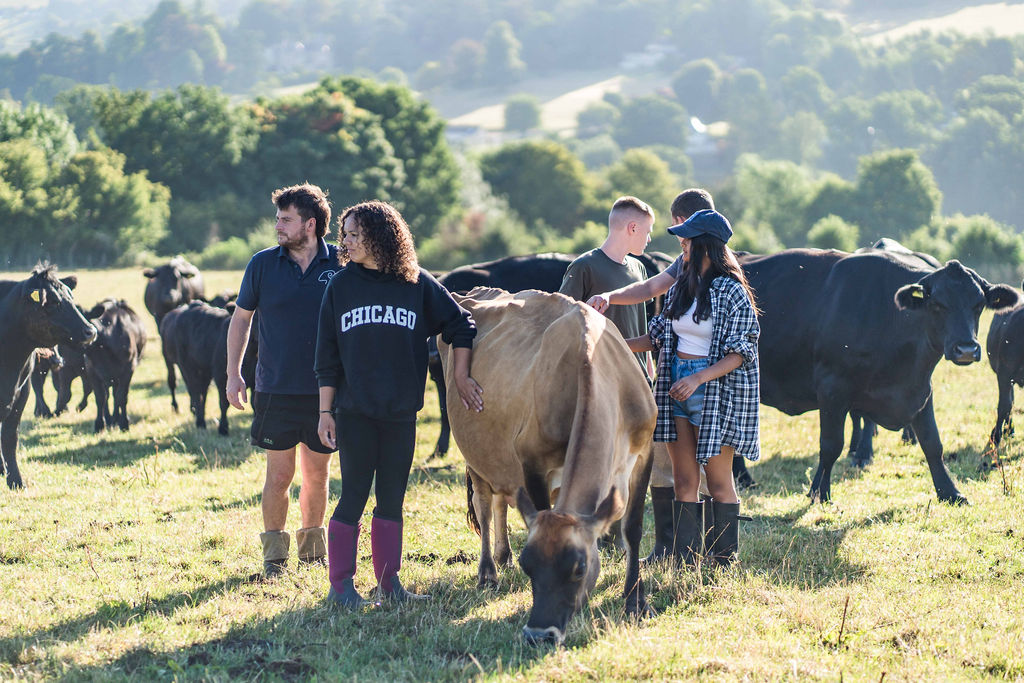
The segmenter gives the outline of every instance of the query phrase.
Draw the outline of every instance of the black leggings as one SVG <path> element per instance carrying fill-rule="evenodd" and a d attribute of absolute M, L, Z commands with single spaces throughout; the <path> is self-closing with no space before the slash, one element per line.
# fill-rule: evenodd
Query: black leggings
<path fill-rule="evenodd" d="M 364 510 L 375 475 L 376 506 L 373 515 L 399 523 L 402 519 L 402 509 L 415 447 L 415 421 L 399 422 L 379 420 L 356 414 L 338 413 L 335 418 L 342 476 L 342 490 L 340 499 L 331 519 L 356 526 Z"/>

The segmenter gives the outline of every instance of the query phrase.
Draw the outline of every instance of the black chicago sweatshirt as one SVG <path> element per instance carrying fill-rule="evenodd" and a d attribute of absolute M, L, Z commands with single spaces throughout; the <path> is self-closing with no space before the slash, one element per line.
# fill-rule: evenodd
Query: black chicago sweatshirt
<path fill-rule="evenodd" d="M 427 338 L 438 334 L 453 347 L 471 348 L 477 330 L 470 313 L 457 304 L 446 289 L 427 271 L 420 269 L 418 282 L 410 283 L 388 274 L 351 262 L 333 277 L 325 291 L 320 310 L 315 360 L 315 372 L 319 385 L 336 387 L 335 411 L 360 414 L 384 420 L 413 420 L 423 405 L 427 367 Z"/>

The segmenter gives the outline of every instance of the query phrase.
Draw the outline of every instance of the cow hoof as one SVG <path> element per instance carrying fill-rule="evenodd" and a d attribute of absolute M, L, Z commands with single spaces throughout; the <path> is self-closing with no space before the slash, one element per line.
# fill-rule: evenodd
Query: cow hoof
<path fill-rule="evenodd" d="M 546 644 L 557 645 L 562 642 L 564 636 L 559 630 L 552 626 L 545 629 L 537 629 L 526 626 L 522 628 L 522 633 L 524 640 L 528 645 L 535 646 Z"/>
<path fill-rule="evenodd" d="M 497 590 L 499 587 L 499 583 L 496 576 L 486 576 L 478 578 L 477 588 L 481 590 Z"/>
<path fill-rule="evenodd" d="M 223 425 L 218 427 L 218 433 L 223 436 L 227 436 L 229 433 L 228 427 L 225 425 Z"/>
<path fill-rule="evenodd" d="M 852 466 L 860 469 L 865 469 L 872 464 L 873 460 L 872 458 L 854 458 L 850 461 Z"/>
<path fill-rule="evenodd" d="M 637 620 L 641 620 L 656 617 L 658 612 L 648 603 L 646 599 L 642 599 L 638 604 L 627 605 L 626 610 L 627 617 Z"/>
<path fill-rule="evenodd" d="M 7 478 L 7 484 L 10 490 L 22 490 L 25 488 L 23 483 L 19 476 L 19 478 Z"/>
<path fill-rule="evenodd" d="M 958 492 L 954 495 L 940 497 L 941 502 L 947 503 L 954 506 L 968 506 L 969 502 L 967 498 Z"/>

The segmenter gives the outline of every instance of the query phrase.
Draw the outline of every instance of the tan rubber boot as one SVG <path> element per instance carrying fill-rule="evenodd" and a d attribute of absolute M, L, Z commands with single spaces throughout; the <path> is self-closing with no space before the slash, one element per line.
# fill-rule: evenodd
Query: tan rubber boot
<path fill-rule="evenodd" d="M 267 531 L 260 534 L 260 538 L 263 550 L 264 570 L 264 578 L 273 578 L 283 573 L 286 566 L 289 552 L 290 537 L 287 531 Z"/>
<path fill-rule="evenodd" d="M 297 530 L 295 534 L 299 563 L 324 563 L 327 551 L 326 544 L 326 527 L 312 527 Z"/>

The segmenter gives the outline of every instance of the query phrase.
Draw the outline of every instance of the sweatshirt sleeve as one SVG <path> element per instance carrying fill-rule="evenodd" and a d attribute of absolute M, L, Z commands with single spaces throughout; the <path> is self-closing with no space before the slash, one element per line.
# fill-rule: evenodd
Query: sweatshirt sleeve
<path fill-rule="evenodd" d="M 318 386 L 338 386 L 344 371 L 341 360 L 335 321 L 336 319 L 333 292 L 333 279 L 324 292 L 319 314 L 314 369 L 317 378 Z"/>
<path fill-rule="evenodd" d="M 424 270 L 420 270 L 425 288 L 425 308 L 427 315 L 426 328 L 430 336 L 440 334 L 444 342 L 456 348 L 472 348 L 476 332 L 476 326 L 470 313 L 456 302 L 448 291 L 434 277 Z"/>

